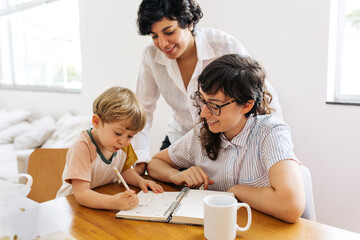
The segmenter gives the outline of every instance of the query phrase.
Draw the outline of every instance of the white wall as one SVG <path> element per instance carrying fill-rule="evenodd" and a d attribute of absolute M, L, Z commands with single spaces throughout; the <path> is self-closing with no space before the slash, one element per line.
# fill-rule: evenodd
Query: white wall
<path fill-rule="evenodd" d="M 357 147 L 359 143 L 357 136 L 360 132 L 360 107 L 352 106 L 326 105 L 327 55 L 329 12 L 329 0 L 274 0 L 270 1 L 266 0 L 198 0 L 205 14 L 198 26 L 219 28 L 237 37 L 246 47 L 251 54 L 255 58 L 265 67 L 269 79 L 277 91 L 283 110 L 285 120 L 291 128 L 296 155 L 311 171 L 313 178 L 315 205 L 318 222 L 324 223 L 360 233 L 360 177 L 357 173 L 360 168 L 360 158 Z M 10 109 L 23 108 L 31 110 L 38 116 L 49 114 L 58 117 L 69 110 L 79 114 L 90 113 L 93 99 L 106 88 L 114 84 L 126 86 L 135 91 L 135 86 L 140 53 L 148 38 L 138 36 L 135 26 L 137 8 L 140 1 L 96 0 L 80 0 L 80 21 L 82 43 L 84 88 L 81 94 L 67 94 L 0 90 L 0 108 Z M 162 100 L 155 114 L 155 128 L 152 132 L 152 153 L 157 150 L 163 138 L 170 110 Z"/>

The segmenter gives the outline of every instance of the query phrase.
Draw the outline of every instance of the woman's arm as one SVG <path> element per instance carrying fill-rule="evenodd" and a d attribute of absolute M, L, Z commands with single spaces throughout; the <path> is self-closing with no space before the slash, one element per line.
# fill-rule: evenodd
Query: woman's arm
<path fill-rule="evenodd" d="M 213 184 L 215 181 L 211 180 L 202 168 L 198 166 L 194 166 L 182 171 L 178 171 L 179 167 L 171 161 L 169 156 L 168 149 L 166 149 L 154 155 L 154 156 L 148 165 L 147 169 L 150 176 L 161 181 L 173 183 L 177 185 L 185 184 L 191 188 L 199 188 L 204 183 L 204 189 L 207 189 L 209 184 Z"/>
<path fill-rule="evenodd" d="M 305 206 L 305 192 L 300 168 L 298 163 L 292 160 L 283 160 L 273 165 L 270 169 L 269 173 L 270 183 L 270 187 L 258 187 L 243 185 L 236 185 L 229 189 L 228 192 L 233 192 L 238 200 L 244 202 L 248 203 L 251 207 L 268 214 L 276 217 L 290 223 L 296 222 L 303 213 Z"/>
<path fill-rule="evenodd" d="M 179 169 L 176 165 L 172 163 L 169 156 L 168 149 L 166 149 L 154 155 L 150 162 L 148 163 L 147 170 L 150 176 L 161 181 L 166 182 L 172 182 L 171 179 L 173 175 L 178 174 L 179 170 L 177 169 Z"/>
<path fill-rule="evenodd" d="M 76 201 L 80 204 L 91 208 L 102 209 L 108 209 L 125 210 L 133 208 L 138 205 L 138 198 L 136 194 L 132 191 L 128 190 L 124 192 L 113 195 L 109 195 L 103 194 L 93 191 L 90 187 L 90 182 L 85 181 L 76 179 L 72 179 L 72 186 L 74 194 Z"/>
<path fill-rule="evenodd" d="M 133 167 L 136 172 L 140 175 L 144 174 L 146 169 L 146 163 L 144 162 L 139 162 L 141 163 L 136 163 Z"/>
<path fill-rule="evenodd" d="M 133 146 L 136 153 L 138 159 L 135 165 L 136 171 L 141 175 L 145 172 L 145 165 L 136 166 L 137 165 L 143 162 L 148 163 L 150 159 L 149 153 L 150 133 L 151 128 L 153 120 L 153 113 L 156 107 L 156 103 L 160 95 L 160 91 L 154 79 L 153 72 L 151 65 L 151 61 L 153 60 L 150 55 L 150 49 L 146 47 L 142 55 L 141 62 L 137 79 L 136 94 L 138 98 L 144 107 L 146 112 L 146 125 L 143 130 L 135 135 L 133 141 Z"/>

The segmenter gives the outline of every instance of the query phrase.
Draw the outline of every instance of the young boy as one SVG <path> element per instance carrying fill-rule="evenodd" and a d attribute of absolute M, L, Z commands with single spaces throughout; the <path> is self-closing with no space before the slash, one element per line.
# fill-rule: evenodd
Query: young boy
<path fill-rule="evenodd" d="M 91 208 L 125 210 L 130 209 L 138 205 L 138 199 L 134 191 L 130 190 L 113 195 L 109 195 L 98 193 L 91 189 L 113 182 L 118 178 L 114 169 L 115 166 L 121 173 L 126 182 L 132 185 L 140 187 L 146 193 L 149 186 L 156 193 L 164 192 L 161 186 L 152 181 L 144 179 L 131 167 L 137 159 L 136 155 L 130 143 L 133 136 L 144 128 L 146 120 L 146 114 L 144 109 L 133 92 L 128 89 L 119 87 L 112 87 L 96 98 L 93 104 L 93 113 L 92 122 L 93 126 L 87 130 L 83 131 L 69 149 L 66 158 L 66 163 L 63 175 L 63 184 L 56 196 L 65 196 L 74 193 L 77 203 Z"/>

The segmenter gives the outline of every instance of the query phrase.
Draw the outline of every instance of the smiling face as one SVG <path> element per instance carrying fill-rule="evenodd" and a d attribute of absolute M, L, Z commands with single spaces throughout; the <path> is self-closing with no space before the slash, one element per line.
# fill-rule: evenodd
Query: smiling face
<path fill-rule="evenodd" d="M 187 55 L 191 55 L 191 51 L 195 51 L 195 43 L 194 38 L 191 32 L 191 28 L 186 28 L 184 29 L 180 28 L 177 21 L 173 21 L 166 18 L 162 18 L 162 19 L 156 22 L 152 26 L 150 34 L 153 40 L 155 46 L 160 50 L 170 59 L 177 59 Z"/>
<path fill-rule="evenodd" d="M 106 153 L 113 153 L 129 145 L 133 137 L 137 132 L 132 131 L 128 130 L 129 123 L 123 120 L 113 121 L 109 123 L 101 121 L 99 117 L 95 114 L 92 121 L 94 128 L 92 129 L 92 133 L 97 144 L 103 154 L 106 155 Z"/>
<path fill-rule="evenodd" d="M 216 133 L 224 132 L 225 135 L 230 142 L 237 134 L 239 134 L 245 125 L 247 120 L 246 113 L 252 109 L 252 105 L 251 101 L 242 106 L 236 103 L 225 105 L 227 106 L 222 107 L 220 116 L 215 116 L 208 108 L 206 104 L 202 107 L 200 116 L 205 119 L 208 125 L 211 132 Z M 215 95 L 208 95 L 200 89 L 199 91 L 205 101 L 208 102 L 214 103 L 218 105 L 222 105 L 232 101 L 235 99 L 225 96 L 222 91 L 218 91 Z"/>

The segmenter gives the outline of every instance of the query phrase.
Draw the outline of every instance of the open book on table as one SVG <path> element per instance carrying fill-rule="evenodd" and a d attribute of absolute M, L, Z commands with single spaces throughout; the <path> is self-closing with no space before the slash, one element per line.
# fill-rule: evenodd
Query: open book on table
<path fill-rule="evenodd" d="M 141 220 L 176 223 L 181 224 L 186 224 L 203 225 L 203 197 L 214 194 L 223 194 L 233 196 L 235 195 L 233 193 L 204 190 L 196 190 L 185 187 L 179 192 L 165 192 L 157 194 L 151 191 L 145 194 L 142 190 L 138 195 L 139 201 L 139 205 L 132 209 L 124 211 L 119 211 L 116 215 L 117 218 Z"/>

